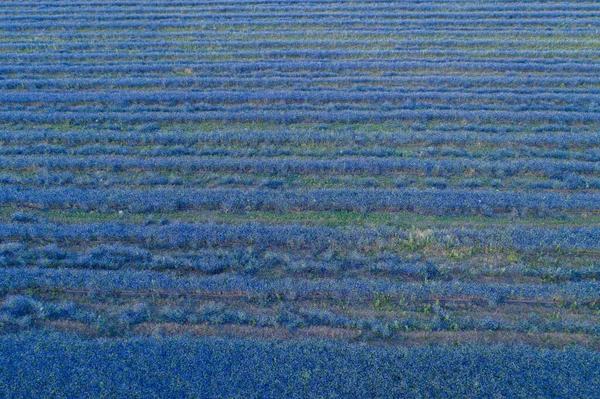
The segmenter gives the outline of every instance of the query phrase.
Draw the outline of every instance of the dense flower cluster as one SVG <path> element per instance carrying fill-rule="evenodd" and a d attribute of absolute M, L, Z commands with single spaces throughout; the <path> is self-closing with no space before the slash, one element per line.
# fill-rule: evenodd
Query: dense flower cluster
<path fill-rule="evenodd" d="M 501 345 L 484 346 L 472 345 L 461 347 L 435 346 L 420 348 L 374 348 L 316 341 L 296 342 L 277 342 L 213 339 L 164 339 L 150 338 L 127 341 L 86 341 L 62 335 L 21 336 L 0 337 L 0 366 L 5 372 L 0 375 L 0 392 L 15 397 L 51 397 L 56 391 L 71 397 L 80 397 L 82 390 L 91 396 L 146 397 L 160 396 L 165 392 L 181 398 L 203 397 L 292 398 L 320 397 L 365 398 L 428 397 L 434 398 L 535 397 L 594 397 L 600 388 L 600 359 L 598 354 L 577 349 L 557 350 Z"/>

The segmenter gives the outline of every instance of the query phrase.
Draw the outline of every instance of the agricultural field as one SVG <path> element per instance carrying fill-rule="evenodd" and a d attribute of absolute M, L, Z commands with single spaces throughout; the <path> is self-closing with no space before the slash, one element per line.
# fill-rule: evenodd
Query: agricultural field
<path fill-rule="evenodd" d="M 600 3 L 592 1 L 296 0 L 123 0 L 8 0 L 0 2 L 0 398 L 600 398 Z"/>

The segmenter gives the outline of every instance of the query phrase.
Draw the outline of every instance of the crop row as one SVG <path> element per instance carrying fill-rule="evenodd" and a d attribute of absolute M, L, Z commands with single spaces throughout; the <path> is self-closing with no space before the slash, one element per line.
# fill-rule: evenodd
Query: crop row
<path fill-rule="evenodd" d="M 222 0 L 211 0 L 207 1 L 189 0 L 178 0 L 170 2 L 162 0 L 158 2 L 154 2 L 153 5 L 163 7 L 170 6 L 175 7 L 204 5 L 220 7 L 224 5 Z M 56 1 L 41 1 L 36 3 L 43 7 L 62 6 L 106 6 L 106 1 L 90 0 L 79 0 L 74 2 L 63 0 Z M 340 5 L 344 6 L 348 5 L 352 6 L 358 4 L 350 0 L 344 0 L 340 1 L 332 0 L 308 0 L 302 2 L 296 0 L 285 3 L 291 5 L 314 4 Z M 430 0 L 426 1 L 412 0 L 403 3 L 412 6 L 421 6 L 436 5 L 440 7 L 448 7 L 456 4 L 450 0 Z M 228 0 L 225 4 L 234 5 L 251 5 L 258 6 L 263 5 L 278 6 L 282 3 L 274 3 L 273 0 Z M 116 6 L 148 6 L 147 2 L 135 0 L 133 1 L 112 1 L 109 5 Z M 535 6 L 546 5 L 545 2 L 538 0 L 525 0 L 518 2 L 508 1 L 507 4 L 520 6 L 533 4 Z M 360 4 L 397 4 L 396 0 L 366 0 Z M 9 0 L 2 5 L 9 6 L 22 6 L 23 3 Z M 497 2 L 483 1 L 479 1 L 474 5 L 483 6 L 491 4 L 496 5 Z M 584 1 L 576 4 L 590 4 Z"/>
<path fill-rule="evenodd" d="M 580 104 L 557 105 L 546 102 L 513 104 L 479 102 L 468 99 L 448 102 L 418 101 L 409 99 L 396 102 L 389 101 L 378 104 L 371 102 L 319 102 L 253 101 L 234 103 L 214 103 L 210 101 L 159 103 L 149 103 L 132 101 L 128 104 L 119 104 L 107 111 L 108 102 L 88 102 L 65 104 L 56 103 L 57 113 L 41 119 L 39 113 L 46 109 L 44 103 L 34 102 L 25 104 L 15 103 L 0 103 L 0 109 L 6 121 L 15 122 L 10 112 L 23 114 L 23 121 L 34 122 L 74 120 L 75 115 L 88 113 L 92 115 L 98 115 L 96 122 L 100 120 L 114 120 L 116 116 L 123 115 L 124 121 L 140 121 L 132 113 L 146 114 L 148 121 L 162 120 L 180 112 L 182 117 L 169 117 L 175 121 L 197 121 L 214 120 L 221 114 L 224 121 L 248 121 L 248 117 L 255 117 L 257 121 L 272 121 L 293 123 L 305 121 L 341 122 L 356 123 L 360 119 L 368 121 L 387 121 L 395 119 L 424 121 L 440 119 L 456 121 L 477 119 L 490 122 L 493 117 L 502 122 L 519 117 L 527 121 L 561 121 L 587 123 L 599 120 L 595 112 L 597 107 L 595 101 L 584 101 Z M 324 115 L 324 113 L 345 112 L 342 117 Z M 77 120 L 84 122 L 93 120 L 79 117 Z"/>
<path fill-rule="evenodd" d="M 431 149 L 426 155 L 430 158 L 406 157 L 340 157 L 336 159 L 324 159 L 301 157 L 257 157 L 241 158 L 219 157 L 218 153 L 211 157 L 186 156 L 185 151 L 180 149 L 177 157 L 170 156 L 162 157 L 151 154 L 153 158 L 118 155 L 107 157 L 96 147 L 101 156 L 94 156 L 93 151 L 78 157 L 56 155 L 44 156 L 6 156 L 0 159 L 0 166 L 4 169 L 17 169 L 46 168 L 56 170 L 77 170 L 84 169 L 113 171 L 136 170 L 186 172 L 204 172 L 211 171 L 246 172 L 285 175 L 301 173 L 305 174 L 324 173 L 367 173 L 374 175 L 401 173 L 425 174 L 431 176 L 449 176 L 469 174 L 496 177 L 514 176 L 520 174 L 534 174 L 543 176 L 560 177 L 571 173 L 594 175 L 600 173 L 600 165 L 596 162 L 598 154 L 594 151 L 589 151 L 585 161 L 559 159 L 565 157 L 557 154 L 556 159 L 509 159 L 513 154 L 509 151 L 488 154 L 489 159 L 463 159 L 451 149 L 438 155 L 450 157 L 435 159 L 436 151 Z"/>
<path fill-rule="evenodd" d="M 340 61 L 375 60 L 381 61 L 414 60 L 430 60 L 444 57 L 450 62 L 466 61 L 477 62 L 505 62 L 535 56 L 535 61 L 546 60 L 557 60 L 575 63 L 585 60 L 598 60 L 597 50 L 537 50 L 504 50 L 490 49 L 479 51 L 470 51 L 435 49 L 424 50 L 419 48 L 354 50 L 316 49 L 282 49 L 236 50 L 228 51 L 202 48 L 202 46 L 190 46 L 191 48 L 182 49 L 170 48 L 159 50 L 142 51 L 102 49 L 98 51 L 89 51 L 85 54 L 51 51 L 29 49 L 15 52 L 0 52 L 0 58 L 4 63 L 45 62 L 51 59 L 57 64 L 66 63 L 74 65 L 93 62 L 131 62 L 151 59 L 155 62 L 168 61 L 175 63 L 220 60 L 250 61 L 293 60 Z"/>
<path fill-rule="evenodd" d="M 582 2 L 550 3 L 535 1 L 502 3 L 496 2 L 476 2 L 458 5 L 450 2 L 431 1 L 417 2 L 368 1 L 360 3 L 343 1 L 336 2 L 326 1 L 318 1 L 275 3 L 268 1 L 257 1 L 249 2 L 245 1 L 211 2 L 178 1 L 165 3 L 155 2 L 151 4 L 136 2 L 64 2 L 58 1 L 49 3 L 39 2 L 42 11 L 47 13 L 58 12 L 77 12 L 83 14 L 100 11 L 115 13 L 123 12 L 150 13 L 156 12 L 160 13 L 198 11 L 197 6 L 204 6 L 203 11 L 215 10 L 244 12 L 261 10 L 270 11 L 310 11 L 321 12 L 339 10 L 346 12 L 355 11 L 399 11 L 452 12 L 461 11 L 484 12 L 507 11 L 511 12 L 534 11 L 596 11 L 600 9 L 595 2 Z M 16 12 L 25 10 L 22 3 L 7 2 L 2 4 L 2 9 Z"/>
<path fill-rule="evenodd" d="M 600 88 L 597 93 L 515 93 L 492 92 L 488 93 L 441 92 L 437 91 L 423 92 L 404 92 L 376 91 L 360 92 L 336 90 L 286 91 L 245 91 L 240 93 L 233 91 L 145 91 L 115 90 L 99 92 L 82 91 L 78 92 L 52 92 L 48 91 L 20 92 L 13 91 L 0 93 L 0 103 L 32 103 L 41 102 L 49 104 L 80 103 L 109 103 L 116 111 L 122 106 L 141 103 L 165 103 L 169 105 L 200 102 L 205 103 L 230 104 L 253 102 L 270 103 L 284 102 L 294 103 L 326 104 L 332 102 L 340 103 L 367 102 L 413 102 L 417 104 L 442 103 L 454 106 L 477 100 L 483 106 L 499 103 L 507 107 L 517 106 L 521 109 L 539 109 L 541 104 L 556 105 L 583 110 L 595 105 L 600 99 Z"/>
<path fill-rule="evenodd" d="M 426 76 L 412 76 L 405 75 L 386 77 L 333 76 L 329 77 L 312 76 L 308 77 L 274 76 L 268 77 L 214 77 L 200 73 L 194 73 L 194 77 L 116 77 L 110 78 L 104 77 L 52 78 L 40 77 L 32 78 L 26 75 L 15 78 L 7 78 L 0 81 L 0 87 L 11 90 L 36 89 L 76 89 L 111 88 L 161 89 L 186 88 L 192 89 L 239 88 L 263 88 L 268 89 L 289 87 L 295 90 L 326 90 L 332 88 L 354 88 L 357 92 L 379 90 L 384 86 L 397 93 L 418 93 L 434 89 L 440 92 L 449 93 L 460 90 L 476 93 L 498 91 L 502 93 L 522 92 L 526 90 L 532 94 L 576 92 L 582 94 L 595 94 L 600 86 L 600 79 L 590 76 L 569 77 L 565 75 L 518 77 L 480 76 L 441 76 L 437 74 Z"/>
<path fill-rule="evenodd" d="M 216 106 L 197 107 L 212 109 L 208 110 L 169 107 L 167 111 L 135 110 L 135 106 L 124 112 L 106 111 L 106 107 L 98 107 L 94 109 L 84 108 L 80 110 L 43 112 L 16 110 L 0 111 L 0 121 L 15 123 L 59 123 L 64 122 L 83 123 L 106 122 L 136 123 L 155 122 L 212 122 L 216 121 L 231 122 L 270 122 L 286 124 L 306 122 L 335 123 L 367 123 L 393 121 L 397 120 L 431 122 L 435 121 L 500 122 L 510 121 L 514 123 L 533 122 L 583 123 L 600 122 L 600 114 L 596 112 L 563 111 L 550 109 L 543 111 L 499 111 L 491 110 L 479 111 L 474 104 L 471 110 L 438 109 L 434 107 L 423 109 L 411 109 L 383 111 L 376 109 L 345 110 L 343 106 L 335 107 L 322 110 L 305 109 L 287 110 L 283 107 L 263 110 L 248 106 L 233 107 L 220 111 L 213 110 Z"/>
<path fill-rule="evenodd" d="M 589 29 L 577 27 L 564 26 L 559 29 L 546 31 L 540 36 L 540 28 L 532 27 L 517 27 L 511 28 L 509 33 L 504 27 L 476 27 L 466 30 L 457 30 L 449 28 L 437 28 L 432 36 L 432 30 L 426 27 L 401 28 L 395 27 L 347 27 L 341 35 L 340 30 L 330 27 L 321 27 L 317 33 L 309 27 L 298 27 L 252 30 L 243 31 L 215 30 L 174 29 L 148 30 L 140 27 L 129 29 L 111 29 L 57 30 L 38 30 L 40 40 L 50 38 L 57 40 L 62 44 L 68 41 L 79 39 L 94 39 L 100 37 L 104 39 L 164 38 L 176 38 L 180 40 L 204 38 L 223 38 L 232 39 L 253 38 L 263 39 L 270 37 L 281 39 L 282 37 L 315 38 L 333 37 L 344 39 L 351 37 L 378 37 L 385 38 L 394 37 L 401 41 L 407 36 L 417 37 L 460 37 L 469 38 L 478 37 L 501 36 L 508 39 L 512 38 L 525 39 L 539 37 L 545 39 L 555 38 L 559 40 L 566 37 L 579 37 L 583 40 L 588 40 L 595 37 Z M 32 43 L 31 37 L 23 34 L 24 30 L 2 31 L 2 38 Z"/>
<path fill-rule="evenodd" d="M 0 48 L 4 50 L 12 50 L 14 55 L 27 55 L 29 50 L 36 49 L 40 50 L 58 47 L 60 50 L 57 55 L 68 55 L 63 51 L 72 50 L 135 50 L 134 55 L 141 50 L 186 50 L 206 48 L 212 50 L 219 49 L 223 50 L 258 49 L 320 48 L 348 50 L 358 48 L 366 51 L 375 48 L 392 48 L 396 50 L 424 50 L 429 51 L 442 49 L 451 52 L 458 49 L 469 50 L 474 53 L 478 51 L 489 51 L 489 48 L 506 50 L 513 49 L 537 49 L 541 51 L 551 51 L 558 46 L 566 50 L 572 45 L 571 54 L 576 55 L 581 50 L 598 45 L 598 40 L 580 35 L 567 35 L 542 37 L 506 38 L 499 47 L 497 39 L 489 34 L 476 35 L 475 33 L 467 37 L 433 34 L 429 36 L 423 35 L 399 35 L 393 38 L 376 35 L 372 37 L 349 35 L 338 37 L 334 35 L 322 35 L 316 38 L 297 38 L 298 34 L 291 32 L 289 34 L 264 38 L 252 38 L 234 37 L 227 41 L 206 41 L 213 36 L 190 32 L 189 36 L 179 39 L 175 36 L 165 35 L 158 37 L 142 35 L 127 41 L 116 40 L 108 36 L 101 43 L 90 41 L 90 37 L 74 37 L 57 43 L 56 36 L 41 37 L 34 41 L 16 37 L 14 41 L 1 42 Z M 478 46 L 473 49 L 468 46 Z"/>
<path fill-rule="evenodd" d="M 419 71 L 421 76 L 437 71 L 448 71 L 514 72 L 547 73 L 596 73 L 600 71 L 600 65 L 580 60 L 565 61 L 526 57 L 519 59 L 495 60 L 486 59 L 465 61 L 461 59 L 452 61 L 442 59 L 424 60 L 420 59 L 406 60 L 303 60 L 232 61 L 178 62 L 157 61 L 152 63 L 142 62 L 107 62 L 100 64 L 64 65 L 47 61 L 31 64 L 1 65 L 0 72 L 4 74 L 29 73 L 139 73 L 172 73 L 177 70 L 204 71 L 214 75 L 220 73 L 243 73 L 270 72 L 301 73 L 317 72 L 344 73 L 351 71 L 371 71 L 386 72 Z"/>
<path fill-rule="evenodd" d="M 523 19 L 536 21 L 542 18 L 565 18 L 566 20 L 592 18 L 598 15 L 600 9 L 596 9 L 528 10 L 507 9 L 503 10 L 429 10 L 425 13 L 419 9 L 373 10 L 358 9 L 354 10 L 320 10 L 313 7 L 302 10 L 279 9 L 275 7 L 265 10 L 255 9 L 249 12 L 236 9 L 217 9 L 213 10 L 199 9 L 183 11 L 179 10 L 142 11 L 133 14 L 129 9 L 126 13 L 111 13 L 109 7 L 102 13 L 83 11 L 71 14 L 69 21 L 64 20 L 65 13 L 32 13 L 25 15 L 21 13 L 0 17 L 0 21 L 24 21 L 33 23 L 46 21 L 77 22 L 94 22 L 100 25 L 104 22 L 135 21 L 142 19 L 154 23 L 165 21 L 223 20 L 229 22 L 263 20 L 273 19 L 281 23 L 285 23 L 293 19 L 308 19 L 317 23 L 324 19 L 335 17 L 339 18 L 337 22 L 360 21 L 365 20 L 371 23 L 395 19 L 396 24 L 409 21 L 426 22 L 430 20 L 443 21 L 451 18 L 470 22 L 474 21 L 481 22 L 494 19 L 509 23 L 513 20 L 519 21 Z"/>
<path fill-rule="evenodd" d="M 566 124 L 521 125 L 517 127 L 497 124 L 467 124 L 455 125 L 444 123 L 438 123 L 433 126 L 415 124 L 409 125 L 390 125 L 374 131 L 369 125 L 324 129 L 320 125 L 290 127 L 268 125 L 262 128 L 239 125 L 229 128 L 219 125 L 210 130 L 184 131 L 181 126 L 163 128 L 158 124 L 143 123 L 123 129 L 121 125 L 89 127 L 74 126 L 59 130 L 24 127 L 12 130 L 4 129 L 0 130 L 0 139 L 4 145 L 42 145 L 47 142 L 73 146 L 95 145 L 142 146 L 154 145 L 190 148 L 196 146 L 214 145 L 219 146 L 285 146 L 328 145 L 333 144 L 337 146 L 350 145 L 363 147 L 378 146 L 395 148 L 419 145 L 426 146 L 466 146 L 471 147 L 475 145 L 496 146 L 512 148 L 513 145 L 524 145 L 537 147 L 576 148 L 581 147 L 593 149 L 600 146 L 600 136 L 594 133 L 593 126 L 579 126 L 574 129 Z"/>
<path fill-rule="evenodd" d="M 196 292 L 215 293 L 242 293 L 248 296 L 258 296 L 277 295 L 290 299 L 308 296 L 318 296 L 336 300 L 373 299 L 379 294 L 398 298 L 405 297 L 415 300 L 424 300 L 448 297 L 455 298 L 478 298 L 495 303 L 514 298 L 521 299 L 567 301 L 597 301 L 600 284 L 596 281 L 584 282 L 564 282 L 558 285 L 534 284 L 473 283 L 456 281 L 448 283 L 435 281 L 420 283 L 367 279 L 324 279 L 302 280 L 286 278 L 279 278 L 275 280 L 265 280 L 244 276 L 219 275 L 207 277 L 174 276 L 169 274 L 149 271 L 117 271 L 58 269 L 0 268 L 0 288 L 10 290 L 29 288 L 68 288 L 112 291 L 125 290 L 129 291 L 166 290 L 176 293 Z"/>
<path fill-rule="evenodd" d="M 164 225 L 136 225 L 121 223 L 59 224 L 43 222 L 39 223 L 17 223 L 1 223 L 0 239 L 6 240 L 77 243 L 95 241 L 104 242 L 117 241 L 150 245 L 154 248 L 207 248 L 253 246 L 267 250 L 279 247 L 292 251 L 309 251 L 314 254 L 345 246 L 346 250 L 367 251 L 371 250 L 390 251 L 430 246 L 445 249 L 468 247 L 518 251 L 522 252 L 583 251 L 594 252 L 600 250 L 600 244 L 597 239 L 599 232 L 598 227 L 528 228 L 523 227 L 475 229 L 447 229 L 432 231 L 429 235 L 415 236 L 409 231 L 389 227 L 369 228 L 349 228 L 313 227 L 294 225 L 283 225 L 275 226 L 255 224 L 228 225 L 224 224 L 187 224 L 178 222 Z"/>
<path fill-rule="evenodd" d="M 99 115 L 101 120 L 114 120 L 115 116 L 122 114 L 125 121 L 129 120 L 138 121 L 131 114 L 139 113 L 149 115 L 149 121 L 164 118 L 177 113 L 182 113 L 181 118 L 171 118 L 177 121 L 185 121 L 189 119 L 196 121 L 211 120 L 221 113 L 226 121 L 247 120 L 249 114 L 260 115 L 257 120 L 273 120 L 281 122 L 287 120 L 291 123 L 307 121 L 341 122 L 339 121 L 355 122 L 362 116 L 363 120 L 386 121 L 395 117 L 410 120 L 427 121 L 432 119 L 467 120 L 475 118 L 490 122 L 490 118 L 496 118 L 500 121 L 505 121 L 509 118 L 518 118 L 520 114 L 525 121 L 561 121 L 586 123 L 598 121 L 595 115 L 596 105 L 595 101 L 583 101 L 583 105 L 558 105 L 545 102 L 509 105 L 511 104 L 478 102 L 469 100 L 441 102 L 408 100 L 376 104 L 372 102 L 320 102 L 252 101 L 235 103 L 215 104 L 208 101 L 193 102 L 149 103 L 131 101 L 127 106 L 120 104 L 106 112 L 108 103 L 97 102 L 62 104 L 56 102 L 57 114 L 48 116 L 48 120 L 56 120 L 57 115 L 73 115 L 65 118 L 68 120 L 78 113 L 87 113 Z M 10 117 L 11 112 L 29 115 L 22 120 L 31 122 L 40 119 L 38 114 L 45 109 L 44 103 L 33 102 L 28 104 L 12 103 L 0 103 L 0 110 L 10 122 L 15 120 Z M 335 113 L 339 111 L 344 112 L 344 116 L 340 118 L 323 116 L 323 113 Z M 371 119 L 364 116 L 368 111 L 373 115 Z M 230 115 L 234 113 L 241 113 L 238 117 Z"/>
<path fill-rule="evenodd" d="M 121 49 L 101 48 L 83 53 L 73 53 L 68 50 L 55 51 L 27 48 L 19 51 L 0 52 L 2 62 L 48 61 L 77 63 L 83 61 L 119 61 L 126 62 L 142 59 L 151 59 L 156 62 L 165 60 L 173 62 L 210 60 L 214 59 L 251 60 L 268 61 L 273 59 L 328 60 L 344 61 L 361 60 L 423 60 L 444 57 L 450 62 L 468 60 L 475 62 L 520 60 L 524 58 L 531 58 L 537 61 L 551 58 L 556 60 L 576 62 L 581 59 L 593 60 L 598 58 L 597 50 L 581 48 L 576 51 L 568 47 L 581 43 L 560 43 L 562 49 L 513 49 L 481 48 L 477 50 L 470 49 L 466 50 L 438 48 L 400 45 L 394 48 L 378 48 L 375 44 L 363 43 L 368 49 L 356 49 L 346 46 L 342 49 L 329 48 L 326 43 L 322 49 L 312 45 L 302 45 L 286 44 L 286 49 L 259 47 L 255 49 L 245 45 L 240 49 L 217 48 L 190 43 L 179 47 L 153 48 L 144 51 L 140 48 L 125 51 Z"/>
<path fill-rule="evenodd" d="M 563 12 L 558 12 L 549 17 L 528 18 L 525 13 L 520 17 L 507 19 L 499 18 L 483 18 L 479 16 L 472 16 L 468 13 L 463 14 L 462 18 L 454 18 L 451 14 L 446 18 L 434 17 L 424 19 L 422 14 L 417 14 L 412 18 L 402 18 L 390 19 L 361 17 L 359 13 L 340 19 L 333 17 L 335 13 L 314 17 L 307 13 L 304 18 L 282 17 L 256 19 L 242 13 L 239 18 L 226 18 L 213 20 L 214 16 L 208 16 L 204 19 L 199 18 L 187 20 L 180 17 L 173 17 L 166 19 L 158 19 L 151 21 L 130 19 L 118 20 L 110 19 L 103 21 L 87 20 L 77 21 L 63 20 L 59 22 L 51 21 L 28 22 L 16 21 L 2 23 L 2 30 L 9 30 L 14 29 L 24 31 L 35 29 L 43 30 L 52 29 L 56 30 L 65 29 L 110 29 L 137 28 L 146 27 L 151 22 L 154 29 L 177 28 L 203 28 L 207 25 L 214 27 L 230 27 L 238 29 L 246 27 L 311 27 L 315 28 L 336 26 L 340 28 L 351 27 L 396 27 L 426 27 L 430 29 L 447 28 L 459 28 L 476 27 L 480 28 L 486 26 L 508 28 L 525 26 L 532 27 L 560 27 L 567 23 L 572 27 L 589 28 L 598 26 L 599 22 L 597 18 L 590 17 L 585 13 L 577 13 L 576 16 L 563 17 Z"/>
<path fill-rule="evenodd" d="M 178 211 L 188 209 L 217 209 L 227 212 L 241 212 L 253 210 L 272 210 L 283 211 L 306 210 L 338 210 L 368 212 L 376 210 L 407 211 L 429 214 L 470 214 L 492 216 L 497 213 L 520 212 L 526 211 L 541 214 L 565 211 L 598 211 L 598 193 L 583 194 L 529 193 L 489 190 L 465 189 L 430 190 L 400 189 L 391 190 L 379 189 L 318 189 L 312 190 L 292 189 L 284 191 L 266 190 L 214 189 L 191 189 L 169 188 L 146 191 L 126 189 L 80 189 L 72 188 L 22 189 L 17 186 L 4 186 L 0 192 L 0 203 L 43 208 L 73 208 L 81 210 L 126 210 L 145 213 Z"/>
<path fill-rule="evenodd" d="M 475 19 L 479 21 L 503 18 L 510 19 L 567 18 L 592 18 L 600 16 L 600 8 L 593 9 L 533 10 L 516 10 L 512 9 L 504 10 L 429 10 L 424 15 L 422 10 L 415 9 L 385 10 L 360 9 L 356 10 L 320 10 L 313 8 L 302 10 L 291 10 L 287 8 L 273 8 L 266 10 L 257 10 L 242 12 L 238 9 L 198 10 L 149 11 L 141 10 L 133 15 L 129 9 L 126 13 L 112 12 L 109 6 L 103 13 L 79 11 L 74 15 L 70 14 L 69 22 L 77 22 L 134 21 L 142 19 L 151 22 L 166 20 L 176 20 L 181 21 L 201 19 L 235 21 L 239 19 L 246 21 L 257 19 L 275 19 L 284 23 L 293 18 L 300 19 L 309 17 L 316 22 L 323 18 L 337 17 L 341 23 L 351 18 L 359 20 L 363 19 L 383 21 L 394 19 L 426 21 L 430 19 L 440 20 L 452 18 L 464 20 Z M 66 14 L 62 13 L 24 14 L 15 13 L 9 16 L 0 16 L 0 22 L 9 21 L 23 21 L 33 23 L 43 21 L 63 21 Z"/>
<path fill-rule="evenodd" d="M 554 177 L 565 177 L 569 174 L 597 175 L 600 171 L 600 165 L 596 162 L 595 155 L 591 154 L 590 162 L 572 160 L 550 159 L 511 160 L 499 155 L 499 161 L 455 158 L 427 159 L 419 158 L 351 157 L 335 159 L 313 159 L 301 157 L 267 157 L 261 158 L 199 157 L 180 155 L 176 157 L 158 157 L 146 158 L 123 156 L 82 156 L 78 157 L 64 156 L 7 156 L 0 158 L 0 168 L 10 169 L 46 168 L 56 170 L 106 170 L 115 172 L 129 170 L 165 171 L 180 172 L 206 172 L 211 171 L 246 172 L 283 175 L 326 173 L 368 173 L 372 175 L 399 173 L 408 173 L 425 174 L 429 176 L 482 175 L 494 177 L 503 177 L 524 174 L 533 174 Z"/>
<path fill-rule="evenodd" d="M 98 335 L 118 336 L 127 334 L 134 327 L 143 323 L 151 323 L 156 326 L 162 323 L 174 323 L 192 325 L 243 325 L 261 328 L 268 327 L 284 328 L 290 331 L 318 326 L 344 329 L 364 336 L 370 331 L 373 338 L 389 338 L 395 335 L 419 331 L 469 331 L 504 332 L 508 331 L 526 333 L 573 333 L 594 335 L 600 332 L 600 327 L 586 321 L 564 319 L 558 320 L 544 320 L 539 316 L 511 315 L 512 319 L 494 319 L 480 315 L 472 316 L 460 316 L 448 311 L 437 304 L 423 307 L 426 313 L 425 317 L 412 310 L 410 316 L 405 310 L 401 316 L 383 318 L 372 316 L 339 314 L 329 310 L 310 308 L 290 302 L 265 310 L 248 310 L 234 305 L 209 303 L 194 306 L 190 304 L 179 306 L 168 305 L 160 307 L 143 302 L 123 307 L 117 307 L 109 313 L 94 306 L 84 306 L 70 302 L 58 303 L 40 300 L 27 296 L 12 295 L 7 297 L 0 309 L 0 319 L 4 325 L 20 326 L 25 328 L 51 320 L 68 320 L 85 324 L 95 327 Z M 418 307 L 412 304 L 398 308 Z"/>
<path fill-rule="evenodd" d="M 201 249 L 193 251 L 167 251 L 154 247 L 147 248 L 127 242 L 91 245 L 82 250 L 64 243 L 39 246 L 17 241 L 0 244 L 0 268 L 66 268 L 100 270 L 144 270 L 185 272 L 189 273 L 218 274 L 233 272 L 245 275 L 269 275 L 274 272 L 281 272 L 288 276 L 299 276 L 311 274 L 323 277 L 380 276 L 392 277 L 399 281 L 408 280 L 478 281 L 483 275 L 489 279 L 516 281 L 520 278 L 533 278 L 554 282 L 599 279 L 600 270 L 591 259 L 581 265 L 535 267 L 525 264 L 501 263 L 488 268 L 478 267 L 476 258 L 470 262 L 450 263 L 446 260 L 427 261 L 398 255 L 395 251 L 384 250 L 371 257 L 353 249 L 346 255 L 329 251 L 322 253 L 299 252 L 295 253 L 282 248 L 278 250 L 263 250 L 260 243 L 250 248 L 210 249 Z M 427 244 L 433 248 L 439 245 L 438 233 L 428 241 L 410 238 L 400 241 L 399 248 L 406 248 L 406 252 L 421 251 Z M 475 252 L 484 240 L 479 240 L 471 250 Z M 455 245 L 464 247 L 463 242 Z"/>
<path fill-rule="evenodd" d="M 153 46 L 149 43 L 127 49 L 95 46 L 92 50 L 87 49 L 86 53 L 68 53 L 73 49 L 64 49 L 51 51 L 44 47 L 52 47 L 52 43 L 37 49 L 31 45 L 21 46 L 16 50 L 0 52 L 3 62 L 36 61 L 46 61 L 50 59 L 63 62 L 120 60 L 129 61 L 135 59 L 172 60 L 183 60 L 194 61 L 213 58 L 250 59 L 264 60 L 293 58 L 347 60 L 360 59 L 419 59 L 424 60 L 436 57 L 446 57 L 450 61 L 464 59 L 494 61 L 517 60 L 527 57 L 538 59 L 546 59 L 550 57 L 564 61 L 575 61 L 582 58 L 597 59 L 599 54 L 594 49 L 598 44 L 587 45 L 593 49 L 585 49 L 585 43 L 572 42 L 551 43 L 555 48 L 540 49 L 540 45 L 536 48 L 523 43 L 526 48 L 500 49 L 496 46 L 473 49 L 445 48 L 449 45 L 437 46 L 420 46 L 398 43 L 394 47 L 380 46 L 376 43 L 366 42 L 357 44 L 337 42 L 335 46 L 332 41 L 331 45 L 325 42 L 319 44 L 311 43 L 283 43 L 276 45 L 265 43 L 261 46 L 242 43 L 237 46 L 219 46 L 190 42 L 177 45 Z M 573 51 L 572 46 L 584 47 Z"/>
<path fill-rule="evenodd" d="M 414 157 L 425 158 L 429 161 L 448 157 L 459 159 L 509 160 L 516 158 L 531 160 L 537 158 L 586 161 L 591 162 L 600 161 L 600 149 L 591 148 L 581 151 L 563 150 L 514 145 L 509 149 L 489 145 L 473 151 L 467 149 L 442 146 L 436 148 L 422 147 L 403 148 L 382 146 L 365 146 L 349 145 L 332 147 L 331 145 L 309 146 L 300 148 L 287 146 L 263 148 L 247 147 L 211 146 L 193 147 L 156 145 L 141 148 L 133 143 L 121 142 L 119 146 L 112 144 L 88 144 L 76 147 L 46 143 L 42 141 L 35 145 L 3 146 L 0 150 L 1 155 L 58 155 L 81 156 L 104 155 L 152 157 L 187 156 L 206 157 L 223 156 L 239 158 L 256 157 L 264 162 L 264 157 L 310 157 L 309 161 L 324 158 L 338 157 L 345 161 L 352 160 L 346 157 L 372 157 L 383 158 L 387 157 L 408 158 L 411 162 Z M 248 170 L 247 164 L 243 170 Z M 297 159 L 291 158 L 296 163 Z"/>
<path fill-rule="evenodd" d="M 190 188 L 220 187 L 255 188 L 266 188 L 276 190 L 291 188 L 305 189 L 328 188 L 436 188 L 440 190 L 450 188 L 493 188 L 497 190 L 519 190 L 525 189 L 530 191 L 553 190 L 557 191 L 574 190 L 584 190 L 588 193 L 600 189 L 600 178 L 574 174 L 558 175 L 541 180 L 536 176 L 519 176 L 496 178 L 484 177 L 446 178 L 411 175 L 402 177 L 385 176 L 369 177 L 360 177 L 355 174 L 301 175 L 289 175 L 284 178 L 275 176 L 250 173 L 217 173 L 211 172 L 202 176 L 190 176 L 177 173 L 137 172 L 133 175 L 129 172 L 109 172 L 98 170 L 91 173 L 85 170 L 74 173 L 70 171 L 49 171 L 45 169 L 35 173 L 26 170 L 16 173 L 0 173 L 0 184 L 25 187 L 75 186 L 81 188 L 116 188 L 121 187 L 130 188 L 144 186 L 162 187 L 171 186 L 184 186 Z"/>

